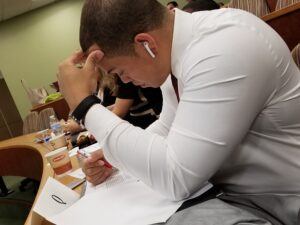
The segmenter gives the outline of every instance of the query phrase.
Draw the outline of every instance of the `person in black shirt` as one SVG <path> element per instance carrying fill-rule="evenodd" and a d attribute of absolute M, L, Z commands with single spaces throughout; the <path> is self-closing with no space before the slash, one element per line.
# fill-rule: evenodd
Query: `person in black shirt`
<path fill-rule="evenodd" d="M 219 4 L 218 4 L 212 0 L 192 0 L 194 1 L 189 1 L 189 3 L 184 6 L 182 10 L 190 13 L 200 11 L 206 10 L 210 10 L 219 9 L 220 8 Z"/>
<path fill-rule="evenodd" d="M 101 104 L 109 109 L 118 116 L 123 119 L 134 125 L 145 129 L 156 120 L 157 120 L 162 109 L 162 94 L 160 88 L 142 88 L 130 83 L 125 84 L 117 77 L 115 77 L 115 80 L 111 79 L 104 85 L 101 86 L 98 95 L 102 101 Z M 71 118 L 66 122 L 61 122 L 65 132 L 78 133 L 84 130 L 75 122 Z M 113 74 L 108 76 L 114 76 Z"/>
<path fill-rule="evenodd" d="M 127 111 L 126 116 L 123 112 L 123 115 L 118 115 L 116 105 L 112 111 L 119 116 L 133 125 L 138 126 L 145 129 L 147 127 L 157 119 L 161 111 L 162 107 L 162 94 L 160 88 L 142 88 L 135 85 L 131 83 L 124 84 L 119 78 L 118 80 L 118 88 L 116 102 L 124 101 L 128 102 L 126 108 L 123 103 L 123 111 Z"/>

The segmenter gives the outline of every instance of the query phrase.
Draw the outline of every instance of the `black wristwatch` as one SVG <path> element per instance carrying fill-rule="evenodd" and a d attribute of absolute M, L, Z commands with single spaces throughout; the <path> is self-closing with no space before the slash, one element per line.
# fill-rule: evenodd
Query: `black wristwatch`
<path fill-rule="evenodd" d="M 72 113 L 71 115 L 73 119 L 76 122 L 80 125 L 84 125 L 84 123 L 85 117 L 87 113 L 92 106 L 96 104 L 101 104 L 101 100 L 95 95 L 90 95 L 83 99 L 80 103 L 75 109 Z"/>

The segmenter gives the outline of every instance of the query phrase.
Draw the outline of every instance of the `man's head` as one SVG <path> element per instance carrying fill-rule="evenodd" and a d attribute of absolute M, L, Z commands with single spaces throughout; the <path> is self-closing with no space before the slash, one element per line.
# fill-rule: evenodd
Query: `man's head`
<path fill-rule="evenodd" d="M 167 7 L 169 10 L 173 10 L 174 8 L 178 8 L 178 5 L 176 1 L 172 1 L 167 3 Z"/>
<path fill-rule="evenodd" d="M 135 0 L 86 0 L 82 11 L 80 33 L 80 43 L 83 51 L 87 54 L 94 50 L 100 49 L 105 55 L 103 59 L 100 63 L 100 67 L 110 73 L 117 73 L 125 83 L 132 81 L 138 84 L 149 86 L 160 86 L 163 78 L 158 79 L 158 76 L 162 76 L 162 73 L 166 73 L 168 64 L 164 59 L 170 52 L 172 37 L 168 37 L 168 33 L 172 33 L 167 29 L 173 29 L 169 25 L 170 19 L 170 15 L 166 9 L 161 4 L 154 0 L 145 0 L 141 1 Z M 131 76 L 130 79 L 125 80 L 123 76 Z M 155 59 L 148 53 L 150 52 L 154 53 Z M 150 73 L 160 73 L 154 74 L 150 78 Z M 162 66 L 162 61 L 166 64 Z"/>
<path fill-rule="evenodd" d="M 196 1 L 191 1 L 186 5 L 183 8 L 184 11 L 192 13 L 193 12 L 206 10 L 210 10 L 219 9 L 220 7 L 217 3 L 212 0 L 194 0 Z"/>

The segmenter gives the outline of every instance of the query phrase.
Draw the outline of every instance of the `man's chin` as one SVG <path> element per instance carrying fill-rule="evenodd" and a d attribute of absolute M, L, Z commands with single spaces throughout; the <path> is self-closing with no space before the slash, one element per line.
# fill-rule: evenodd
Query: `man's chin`
<path fill-rule="evenodd" d="M 138 85 L 142 88 L 158 88 L 161 86 L 152 85 L 148 84 L 144 84 L 142 85 Z"/>
<path fill-rule="evenodd" d="M 158 88 L 159 86 L 154 85 L 147 83 L 149 84 L 143 83 L 135 82 L 131 82 L 136 86 L 138 86 L 142 88 Z"/>
<path fill-rule="evenodd" d="M 136 82 L 133 81 L 132 83 L 136 86 L 142 87 L 143 88 L 148 86 L 148 85 L 144 83 Z"/>
<path fill-rule="evenodd" d="M 142 85 L 138 85 L 142 88 L 146 88 L 151 87 L 149 85 L 145 84 L 140 84 Z"/>

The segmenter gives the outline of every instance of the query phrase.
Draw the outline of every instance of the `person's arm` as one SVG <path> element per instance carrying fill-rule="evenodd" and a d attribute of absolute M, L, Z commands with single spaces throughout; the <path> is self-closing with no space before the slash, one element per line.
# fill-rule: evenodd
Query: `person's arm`
<path fill-rule="evenodd" d="M 104 146 L 104 155 L 111 164 L 134 175 L 155 190 L 172 199 L 178 200 L 186 198 L 199 189 L 219 170 L 221 166 L 241 142 L 257 116 L 276 87 L 276 71 L 273 59 L 267 46 L 248 30 L 243 36 L 243 41 L 232 41 L 222 45 L 216 42 L 213 49 L 211 40 L 203 40 L 193 47 L 183 66 L 183 73 L 178 82 L 184 82 L 184 88 L 176 114 L 175 118 L 166 137 L 148 132 L 121 121 L 100 105 L 93 106 L 86 115 L 86 126 Z M 237 35 L 233 32 L 229 37 L 233 38 Z M 244 43 L 252 43 L 251 47 Z M 222 32 L 218 38 L 222 38 Z M 260 49 L 259 53 L 255 49 Z"/>
<path fill-rule="evenodd" d="M 126 123 L 101 105 L 97 104 L 90 108 L 85 118 L 85 124 L 88 129 L 104 147 L 104 154 L 109 163 L 134 175 L 153 189 L 169 198 L 179 200 L 187 197 L 202 187 L 218 170 L 241 142 L 249 130 L 253 122 L 267 104 L 273 93 L 275 93 L 280 75 L 276 67 L 280 59 L 288 56 L 279 52 L 274 52 L 279 57 L 275 60 L 267 44 L 256 32 L 240 28 L 237 36 L 236 27 L 231 27 L 224 27 L 225 31 L 215 33 L 206 37 L 199 36 L 199 42 L 194 41 L 192 46 L 188 46 L 189 55 L 184 57 L 184 65 L 179 65 L 182 70 L 178 80 L 184 84 L 176 114 L 167 137 L 149 132 Z M 79 70 L 74 67 L 74 56 L 61 65 L 59 78 L 66 99 L 72 110 L 90 92 L 92 74 L 95 70 L 95 66 L 92 62 L 93 57 L 100 57 L 104 53 L 96 52 L 90 54 L 83 69 Z M 228 40 L 225 46 L 216 40 L 221 40 L 225 36 Z M 283 45 L 280 41 L 272 41 L 272 46 Z M 88 85 L 81 85 L 86 81 Z M 275 36 L 271 32 L 270 36 Z"/>
<path fill-rule="evenodd" d="M 106 108 L 111 111 L 113 110 L 114 106 L 114 104 L 107 106 Z"/>
<path fill-rule="evenodd" d="M 133 104 L 134 100 L 132 99 L 126 99 L 116 98 L 116 100 L 112 111 L 113 113 L 121 118 L 124 118 L 128 113 L 130 109 Z"/>
<path fill-rule="evenodd" d="M 66 122 L 62 121 L 61 124 L 63 128 L 63 131 L 66 132 L 75 133 L 79 132 L 83 130 L 83 128 L 72 119 L 68 119 Z"/>
<path fill-rule="evenodd" d="M 157 134 L 161 136 L 165 137 L 168 135 L 169 131 L 170 128 L 175 116 L 176 110 L 178 103 L 174 89 L 171 82 L 171 77 L 169 76 L 165 83 L 161 86 L 161 90 L 163 95 L 163 99 L 162 110 L 160 115 L 159 118 L 148 127 L 145 129 L 149 132 Z"/>

